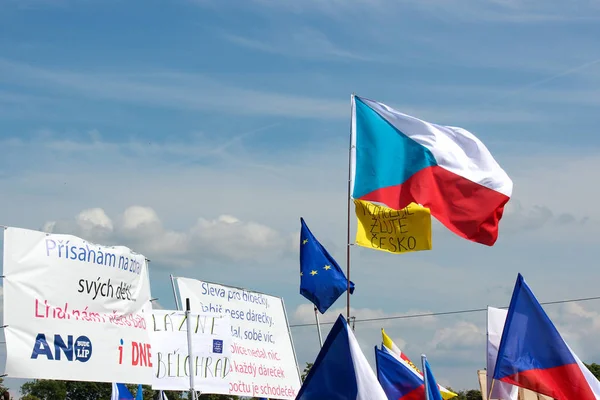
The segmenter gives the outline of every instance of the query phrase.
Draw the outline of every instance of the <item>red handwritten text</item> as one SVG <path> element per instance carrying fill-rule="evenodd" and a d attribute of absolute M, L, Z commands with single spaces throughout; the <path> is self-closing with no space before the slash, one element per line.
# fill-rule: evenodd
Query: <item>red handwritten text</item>
<path fill-rule="evenodd" d="M 35 299 L 35 318 L 55 319 L 80 320 L 89 322 L 108 323 L 123 326 L 128 326 L 141 329 L 146 329 L 146 322 L 143 315 L 135 314 L 127 314 L 129 315 L 118 314 L 115 309 L 111 314 L 88 311 L 87 305 L 83 310 L 69 308 L 69 303 L 65 303 L 64 306 L 56 306 L 49 304 L 47 300 L 41 300 Z"/>

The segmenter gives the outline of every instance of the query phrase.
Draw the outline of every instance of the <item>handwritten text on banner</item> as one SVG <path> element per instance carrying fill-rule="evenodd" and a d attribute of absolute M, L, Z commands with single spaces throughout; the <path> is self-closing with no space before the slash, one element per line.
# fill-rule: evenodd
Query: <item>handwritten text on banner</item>
<path fill-rule="evenodd" d="M 430 210 L 414 203 L 400 210 L 396 210 L 383 206 L 374 204 L 370 202 L 354 199 L 356 216 L 358 220 L 358 224 L 356 236 L 356 244 L 368 248 L 395 253 L 400 253 L 427 250 L 431 250 L 432 246 L 431 235 L 431 219 Z"/>
<path fill-rule="evenodd" d="M 231 361 L 230 356 L 231 328 L 229 316 L 210 314 L 198 314 L 190 313 L 192 348 L 192 369 L 194 376 L 194 389 L 203 393 L 222 393 L 228 390 L 229 386 Z M 187 391 L 190 387 L 188 355 L 187 319 L 184 311 L 153 310 L 151 329 L 151 336 L 155 361 L 153 389 L 158 390 L 174 390 Z"/>

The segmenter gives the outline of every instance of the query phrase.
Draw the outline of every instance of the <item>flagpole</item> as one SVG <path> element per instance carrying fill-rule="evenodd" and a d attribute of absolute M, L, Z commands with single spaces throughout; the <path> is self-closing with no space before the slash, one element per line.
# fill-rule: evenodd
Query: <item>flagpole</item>
<path fill-rule="evenodd" d="M 196 395 L 194 387 L 193 357 L 192 344 L 192 326 L 190 317 L 191 315 L 190 299 L 186 297 L 186 308 L 185 312 L 187 328 L 188 354 L 188 367 L 190 390 L 190 399 L 196 400 Z"/>
<path fill-rule="evenodd" d="M 421 355 L 422 366 L 424 382 L 425 390 L 425 396 L 426 400 L 432 400 L 430 399 L 429 390 L 429 385 L 427 377 L 426 361 L 426 357 L 423 353 L 423 355 Z"/>
<path fill-rule="evenodd" d="M 493 377 L 492 378 L 492 379 L 490 387 L 488 390 L 488 397 L 486 398 L 490 399 L 491 397 L 494 386 L 495 381 Z"/>
<path fill-rule="evenodd" d="M 320 347 L 322 348 L 323 346 L 322 336 L 319 318 L 318 315 L 318 310 L 316 306 L 314 306 L 314 310 L 317 327 L 318 334 Z"/>
<path fill-rule="evenodd" d="M 347 240 L 346 265 L 347 269 L 346 273 L 347 281 L 347 320 L 349 323 L 350 315 L 350 244 L 350 230 L 351 208 L 351 194 L 352 172 L 352 167 L 353 161 L 352 153 L 354 130 L 354 105 L 355 101 L 354 98 L 355 94 L 351 93 L 351 120 L 350 129 L 349 152 L 348 176 L 347 197 L 348 204 L 347 205 Z"/>

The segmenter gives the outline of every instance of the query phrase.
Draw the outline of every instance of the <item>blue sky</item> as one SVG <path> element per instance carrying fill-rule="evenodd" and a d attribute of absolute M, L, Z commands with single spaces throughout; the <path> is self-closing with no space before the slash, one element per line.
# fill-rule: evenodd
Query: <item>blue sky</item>
<path fill-rule="evenodd" d="M 174 307 L 168 274 L 218 281 L 283 296 L 292 323 L 312 322 L 311 309 L 298 293 L 298 236 L 300 215 L 341 264 L 345 255 L 347 152 L 351 92 L 374 99 L 433 122 L 465 127 L 482 139 L 515 182 L 514 197 L 501 224 L 499 241 L 492 249 L 466 242 L 435 224 L 434 251 L 397 256 L 353 247 L 354 314 L 360 318 L 507 305 L 517 272 L 522 272 L 541 301 L 597 296 L 596 249 L 600 217 L 596 171 L 600 170 L 599 106 L 600 102 L 600 5 L 597 1 L 513 0 L 431 0 L 418 2 L 378 0 L 228 1 L 0 0 L 0 222 L 7 225 L 74 233 L 99 242 L 126 244 L 150 257 L 153 294 L 164 307 Z M 356 333 L 367 353 L 379 340 L 382 325 L 413 360 L 426 351 L 440 383 L 457 388 L 476 388 L 476 370 L 485 366 L 485 314 L 464 315 L 357 324 Z M 599 362 L 600 303 L 588 302 L 547 307 L 570 344 L 586 362 Z M 300 363 L 314 359 L 318 342 L 313 328 L 293 328 Z M 323 317 L 334 321 L 337 309 Z"/>

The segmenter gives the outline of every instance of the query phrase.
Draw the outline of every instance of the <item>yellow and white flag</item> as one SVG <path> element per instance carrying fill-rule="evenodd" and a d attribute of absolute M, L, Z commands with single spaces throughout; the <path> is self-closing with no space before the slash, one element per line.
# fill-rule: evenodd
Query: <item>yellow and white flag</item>
<path fill-rule="evenodd" d="M 428 250 L 432 249 L 431 230 L 431 215 L 429 209 L 413 203 L 401 210 L 396 210 L 366 201 L 354 199 L 356 216 L 358 221 L 356 237 L 356 244 L 368 248 L 395 253 L 401 253 Z"/>

